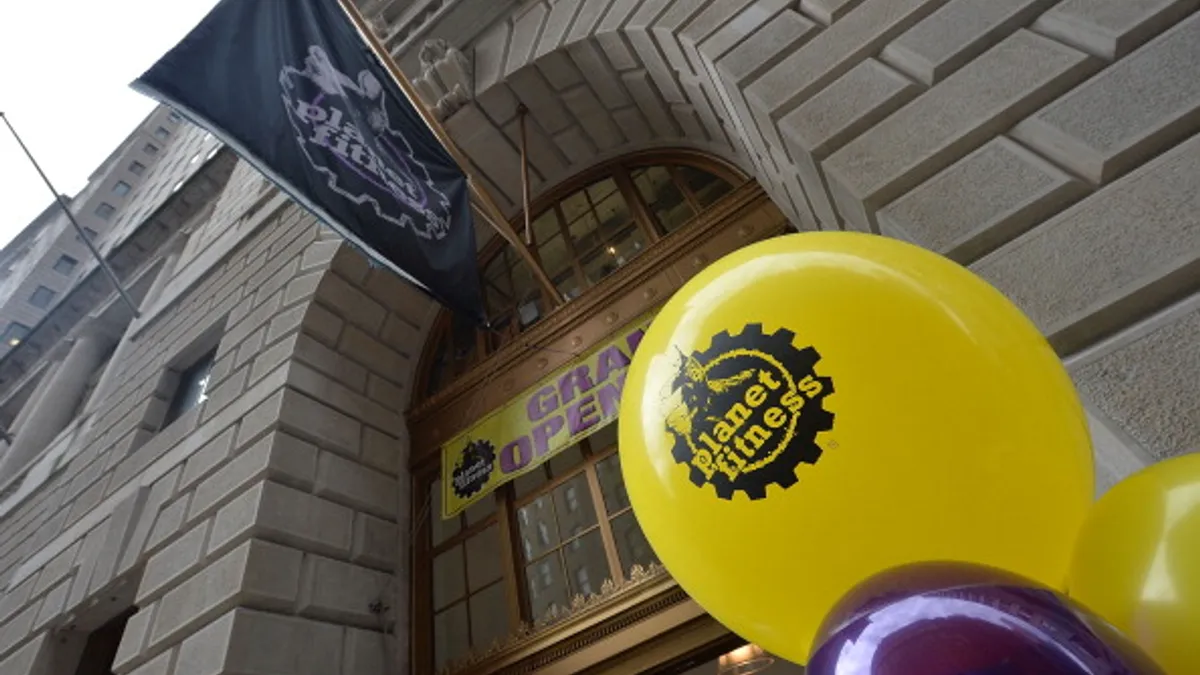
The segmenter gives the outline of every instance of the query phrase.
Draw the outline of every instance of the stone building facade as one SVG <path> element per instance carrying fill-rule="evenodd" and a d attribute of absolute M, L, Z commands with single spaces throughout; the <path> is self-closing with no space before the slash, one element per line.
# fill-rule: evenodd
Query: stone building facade
<path fill-rule="evenodd" d="M 481 507 L 443 521 L 436 503 L 441 444 L 660 304 L 711 260 L 750 242 L 791 230 L 853 229 L 909 239 L 969 266 L 1014 299 L 1047 334 L 1075 379 L 1093 424 L 1101 490 L 1138 467 L 1200 448 L 1200 139 L 1200 17 L 1194 0 L 506 0 L 472 15 L 476 2 L 364 3 L 398 59 L 515 222 L 520 222 L 520 105 L 527 111 L 539 281 L 498 238 L 479 237 L 490 309 L 509 326 L 496 337 L 466 330 L 422 295 L 364 260 L 229 153 L 190 129 L 196 141 L 159 165 L 185 171 L 106 250 L 142 307 L 137 318 L 124 311 L 93 269 L 20 345 L 0 360 L 0 400 L 11 406 L 13 442 L 0 470 L 0 675 L 106 673 L 119 675 L 710 672 L 741 644 L 680 592 L 643 544 L 620 496 L 618 451 L 604 429 L 554 459 L 537 478 L 503 487 Z M 567 532 L 563 519 L 581 498 L 586 518 Z M 526 536 L 544 524 L 562 530 L 539 541 Z"/>

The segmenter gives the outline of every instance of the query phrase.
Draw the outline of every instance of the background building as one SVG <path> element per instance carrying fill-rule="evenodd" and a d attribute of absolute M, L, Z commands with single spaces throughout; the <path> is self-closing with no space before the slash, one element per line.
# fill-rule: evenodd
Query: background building
<path fill-rule="evenodd" d="M 485 230 L 479 240 L 489 311 L 507 330 L 499 337 L 475 332 L 384 271 L 372 267 L 199 130 L 181 131 L 104 248 L 142 306 L 140 318 L 129 317 L 95 269 L 86 272 L 0 363 L 0 407 L 14 436 L 0 469 L 0 674 L 111 672 L 136 675 L 472 673 L 716 673 L 716 659 L 742 645 L 678 589 L 641 538 L 622 491 L 613 429 L 608 426 L 450 521 L 439 518 L 440 444 L 654 308 L 713 259 L 751 242 L 792 230 L 847 228 L 906 238 L 965 263 L 1015 300 L 1048 336 L 1076 381 L 1093 425 L 1101 490 L 1139 466 L 1200 448 L 1200 227 L 1199 17 L 1196 2 L 1107 0 L 508 0 L 372 3 L 377 28 L 514 220 L 520 216 L 518 103 L 527 106 L 535 200 L 533 254 L 548 283 Z"/>
<path fill-rule="evenodd" d="M 45 211 L 10 242 L 0 254 L 0 356 L 6 353 L 46 316 L 48 311 L 81 275 L 81 268 L 92 260 L 86 246 L 57 203 L 52 203 Z M 179 115 L 165 108 L 155 109 L 91 175 L 85 188 L 77 196 L 66 198 L 85 233 L 98 243 L 104 241 L 112 230 L 114 223 L 128 213 L 127 207 L 164 150 L 174 141 L 182 120 Z"/>

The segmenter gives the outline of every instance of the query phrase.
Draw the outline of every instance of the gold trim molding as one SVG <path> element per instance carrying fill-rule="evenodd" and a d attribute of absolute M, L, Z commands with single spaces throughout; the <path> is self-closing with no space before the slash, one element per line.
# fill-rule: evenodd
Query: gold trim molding
<path fill-rule="evenodd" d="M 648 566 L 634 565 L 627 579 L 620 581 L 606 580 L 598 594 L 574 596 L 568 609 L 555 606 L 532 624 L 522 622 L 516 630 L 482 650 L 469 652 L 466 656 L 451 662 L 438 671 L 438 675 L 462 675 L 468 673 L 502 673 L 514 675 L 531 672 L 572 654 L 667 608 L 689 599 L 660 564 L 655 563 Z"/>

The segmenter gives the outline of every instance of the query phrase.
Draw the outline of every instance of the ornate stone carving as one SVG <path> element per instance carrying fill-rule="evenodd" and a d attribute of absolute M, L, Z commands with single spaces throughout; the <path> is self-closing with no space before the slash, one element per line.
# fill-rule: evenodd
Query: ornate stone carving
<path fill-rule="evenodd" d="M 463 53 L 443 39 L 426 40 L 420 49 L 419 58 L 422 74 L 414 80 L 414 84 L 422 99 L 440 120 L 444 120 L 473 98 L 472 71 L 470 62 Z"/>
<path fill-rule="evenodd" d="M 439 671 L 439 675 L 451 675 L 488 660 L 501 653 L 507 652 L 545 633 L 552 627 L 568 619 L 579 617 L 654 581 L 667 577 L 666 569 L 660 564 L 652 562 L 649 566 L 633 565 L 627 578 L 621 581 L 605 580 L 599 593 L 586 596 L 578 594 L 573 597 L 568 608 L 555 604 L 532 624 L 522 623 L 504 639 L 494 641 L 484 649 L 469 651 L 464 657 L 450 662 Z"/>

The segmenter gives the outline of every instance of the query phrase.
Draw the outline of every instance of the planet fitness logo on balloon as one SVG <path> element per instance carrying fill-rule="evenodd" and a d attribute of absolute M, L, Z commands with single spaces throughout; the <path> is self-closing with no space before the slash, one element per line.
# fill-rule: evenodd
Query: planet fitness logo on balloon
<path fill-rule="evenodd" d="M 786 489 L 797 483 L 796 469 L 800 463 L 815 464 L 823 452 L 815 441 L 818 433 L 832 429 L 834 414 L 823 409 L 823 399 L 834 391 L 832 378 L 817 375 L 814 369 L 821 356 L 813 347 L 798 349 L 793 344 L 794 333 L 783 328 L 767 336 L 759 324 L 749 324 L 735 337 L 724 331 L 714 336 L 708 350 L 680 356 L 679 372 L 672 383 L 671 408 L 666 416 L 666 426 L 675 438 L 672 454 L 676 462 L 689 465 L 691 481 L 697 486 L 713 485 L 719 498 L 731 501 L 734 492 L 741 491 L 753 500 L 765 498 L 767 485 L 774 484 Z"/>

